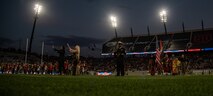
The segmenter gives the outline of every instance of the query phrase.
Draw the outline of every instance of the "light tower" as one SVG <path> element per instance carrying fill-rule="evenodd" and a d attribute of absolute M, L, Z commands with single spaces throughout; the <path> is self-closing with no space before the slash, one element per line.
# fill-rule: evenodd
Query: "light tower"
<path fill-rule="evenodd" d="M 115 32 L 115 36 L 117 39 L 117 29 L 116 31 L 117 25 L 117 18 L 115 16 L 111 16 L 110 19 L 111 19 L 112 27 L 114 28 Z"/>
<path fill-rule="evenodd" d="M 167 30 L 166 26 L 167 18 L 167 11 L 165 10 L 163 10 L 160 12 L 161 22 L 163 22 L 165 31 L 165 35 L 167 35 Z"/>
<path fill-rule="evenodd" d="M 35 4 L 34 11 L 35 9 L 35 14 L 33 26 L 30 40 L 29 48 L 28 52 L 31 53 L 32 43 L 34 35 L 35 28 L 37 20 L 42 8 L 42 6 L 38 4 Z"/>

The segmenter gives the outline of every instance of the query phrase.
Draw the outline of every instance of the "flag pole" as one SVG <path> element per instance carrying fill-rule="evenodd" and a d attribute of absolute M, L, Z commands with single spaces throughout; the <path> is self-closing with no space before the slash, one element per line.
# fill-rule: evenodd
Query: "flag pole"
<path fill-rule="evenodd" d="M 150 28 L 151 27 L 147 26 L 147 30 L 148 34 L 147 34 L 150 42 Z"/>
<path fill-rule="evenodd" d="M 155 62 L 157 63 L 157 67 L 158 73 L 162 74 L 163 72 L 163 70 L 161 62 L 161 53 L 162 55 L 161 49 L 158 43 L 159 43 L 158 40 L 157 34 L 156 36 L 156 57 Z M 161 47 L 162 47 L 162 46 L 161 45 Z"/>
<path fill-rule="evenodd" d="M 44 47 L 44 42 L 43 40 L 42 44 L 41 57 L 41 64 L 43 64 L 43 59 Z"/>
<path fill-rule="evenodd" d="M 131 33 L 131 37 L 133 37 L 133 28 L 131 27 L 130 29 Z"/>
<path fill-rule="evenodd" d="M 185 25 L 183 21 L 182 23 L 182 30 L 184 34 L 185 32 Z"/>
<path fill-rule="evenodd" d="M 202 18 L 201 23 L 202 31 L 204 31 L 204 23 Z"/>
<path fill-rule="evenodd" d="M 25 65 L 27 63 L 28 51 L 28 39 L 27 37 L 26 44 L 26 48 L 25 61 Z"/>

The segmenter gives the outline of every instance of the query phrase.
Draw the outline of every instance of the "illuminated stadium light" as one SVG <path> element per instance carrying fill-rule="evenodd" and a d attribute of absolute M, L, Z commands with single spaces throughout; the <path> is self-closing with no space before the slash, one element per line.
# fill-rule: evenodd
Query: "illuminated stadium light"
<path fill-rule="evenodd" d="M 110 17 L 112 25 L 114 28 L 117 27 L 117 20 L 115 16 L 112 16 Z"/>
<path fill-rule="evenodd" d="M 117 18 L 114 16 L 110 16 L 111 23 L 113 28 L 114 28 L 115 32 L 115 36 L 117 39 L 117 32 L 116 27 L 118 26 L 117 22 Z"/>
<path fill-rule="evenodd" d="M 114 16 L 109 17 L 111 18 L 111 21 L 116 22 L 116 17 Z"/>
<path fill-rule="evenodd" d="M 161 21 L 163 22 L 167 22 L 167 11 L 166 10 L 162 10 L 160 13 Z"/>
<path fill-rule="evenodd" d="M 34 19 L 35 17 L 34 21 L 31 35 L 29 44 L 29 48 L 28 52 L 31 53 L 32 46 L 34 34 L 36 24 L 38 17 L 38 16 L 40 13 L 42 9 L 42 6 L 38 4 L 35 4 L 34 11 L 35 9 L 35 15 Z"/>
<path fill-rule="evenodd" d="M 35 14 L 40 14 L 42 7 L 41 5 L 37 4 L 36 4 L 34 8 L 35 12 Z"/>

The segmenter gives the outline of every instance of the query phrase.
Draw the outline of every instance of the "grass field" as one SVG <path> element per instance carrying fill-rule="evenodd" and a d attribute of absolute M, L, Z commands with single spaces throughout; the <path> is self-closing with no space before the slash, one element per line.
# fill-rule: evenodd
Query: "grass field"
<path fill-rule="evenodd" d="M 154 76 L 156 77 L 148 76 L 135 76 L 117 77 L 113 76 L 107 77 L 85 76 L 75 76 L 77 77 L 69 76 L 60 76 L 38 75 L 0 75 L 0 96 L 213 96 L 213 75 L 195 76 Z"/>

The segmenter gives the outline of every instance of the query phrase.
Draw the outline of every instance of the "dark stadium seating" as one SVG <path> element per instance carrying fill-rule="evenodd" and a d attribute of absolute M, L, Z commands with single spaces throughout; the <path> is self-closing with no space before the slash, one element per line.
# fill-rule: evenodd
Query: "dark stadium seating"
<path fill-rule="evenodd" d="M 113 49 L 115 49 L 116 42 L 120 41 L 123 42 L 127 52 L 138 52 L 151 51 L 155 51 L 156 49 L 156 41 L 155 36 L 157 36 L 158 40 L 158 44 L 162 39 L 163 45 L 164 48 L 168 43 L 170 41 L 170 46 L 163 50 L 178 50 L 197 49 L 201 49 L 201 51 L 205 49 L 203 48 L 213 48 L 213 29 L 205 29 L 204 31 L 200 30 L 189 30 L 183 33 L 184 32 L 173 32 L 175 33 L 169 32 L 169 34 L 167 35 L 162 34 L 158 35 L 144 36 L 124 37 L 122 37 L 114 38 L 103 44 L 102 53 L 113 53 Z M 146 50 L 144 50 L 146 46 L 147 46 L 150 45 L 150 48 Z M 190 43 L 192 44 L 187 44 Z M 188 45 L 189 47 L 186 46 Z"/>

